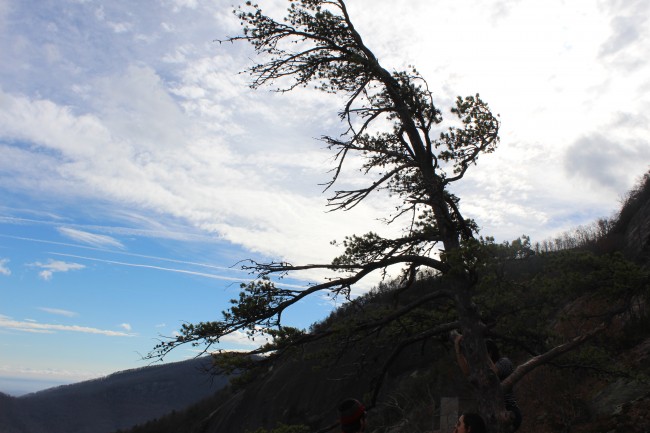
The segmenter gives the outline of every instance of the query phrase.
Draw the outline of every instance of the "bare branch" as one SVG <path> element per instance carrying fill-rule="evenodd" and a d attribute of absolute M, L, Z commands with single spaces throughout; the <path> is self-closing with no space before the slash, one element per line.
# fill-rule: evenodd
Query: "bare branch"
<path fill-rule="evenodd" d="M 460 322 L 452 322 L 450 323 L 442 324 L 404 340 L 399 343 L 391 353 L 385 362 L 377 378 L 374 387 L 370 407 L 374 407 L 385 377 L 391 365 L 404 349 L 411 345 L 422 341 L 437 335 L 441 335 L 446 334 L 459 327 Z"/>
<path fill-rule="evenodd" d="M 402 165 L 394 168 L 385 174 L 379 179 L 375 181 L 369 186 L 363 189 L 346 191 L 336 191 L 334 197 L 328 199 L 328 206 L 333 206 L 333 210 L 349 210 L 353 208 L 366 198 L 370 193 L 392 178 L 396 174 L 408 166 L 409 165 Z"/>
<path fill-rule="evenodd" d="M 606 328 L 606 324 L 602 323 L 590 331 L 574 338 L 568 342 L 558 346 L 542 354 L 532 358 L 517 367 L 511 375 L 500 383 L 505 392 L 510 391 L 514 385 L 532 370 L 574 349 L 595 336 Z"/>

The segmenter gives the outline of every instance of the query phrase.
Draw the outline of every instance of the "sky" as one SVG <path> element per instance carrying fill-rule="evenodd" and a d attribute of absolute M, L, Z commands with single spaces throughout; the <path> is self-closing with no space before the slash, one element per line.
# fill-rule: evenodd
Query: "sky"
<path fill-rule="evenodd" d="M 142 359 L 162 337 L 173 336 L 183 323 L 216 320 L 250 275 L 238 269 L 242 260 L 284 260 L 296 264 L 329 262 L 339 251 L 330 241 L 370 231 L 391 232 L 379 219 L 389 213 L 386 197 L 376 196 L 349 212 L 328 213 L 322 184 L 329 180 L 332 156 L 317 138 L 344 132 L 336 116 L 341 100 L 306 88 L 285 94 L 249 89 L 249 76 L 238 73 L 255 62 L 253 50 L 246 45 L 217 42 L 240 31 L 229 0 L 0 0 L 0 391 L 15 395 L 149 365 Z M 444 112 L 456 95 L 480 94 L 502 121 L 498 151 L 482 157 L 453 191 L 461 198 L 461 212 L 477 221 L 482 233 L 506 242 L 526 233 L 536 242 L 614 214 L 624 195 L 650 167 L 650 4 L 645 0 L 604 0 L 587 2 L 515 0 L 348 0 L 348 7 L 356 27 L 387 70 L 417 66 Z M 303 301 L 285 317 L 287 324 L 304 328 L 326 316 L 338 303 L 319 296 Z M 236 335 L 222 341 L 225 349 L 249 349 L 258 344 Z M 263 8 L 279 18 L 289 2 L 281 0 L 258 0 Z M 313 272 L 288 278 L 282 283 L 302 286 L 323 276 Z M 197 356 L 193 347 L 173 351 L 166 362 Z M 354 170 L 341 180 L 348 185 L 364 181 Z M 372 280 L 356 289 L 358 294 L 372 286 Z"/>

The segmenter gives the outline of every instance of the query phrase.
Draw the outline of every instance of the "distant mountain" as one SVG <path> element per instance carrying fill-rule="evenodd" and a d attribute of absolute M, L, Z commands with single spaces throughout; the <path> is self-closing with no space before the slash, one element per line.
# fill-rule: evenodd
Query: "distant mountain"
<path fill-rule="evenodd" d="M 115 373 L 107 377 L 54 388 L 16 398 L 0 393 L 0 433 L 108 433 L 128 428 L 185 408 L 213 394 L 228 384 L 229 376 L 210 374 L 211 358 L 204 357 L 186 361 L 152 366 Z"/>

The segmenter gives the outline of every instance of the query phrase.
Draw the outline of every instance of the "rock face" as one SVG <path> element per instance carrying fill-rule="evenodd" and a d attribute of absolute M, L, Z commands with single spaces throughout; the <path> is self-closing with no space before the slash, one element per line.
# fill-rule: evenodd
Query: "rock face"
<path fill-rule="evenodd" d="M 650 201 L 647 201 L 632 218 L 627 228 L 625 235 L 626 252 L 632 257 L 635 257 L 647 262 L 650 257 Z"/>

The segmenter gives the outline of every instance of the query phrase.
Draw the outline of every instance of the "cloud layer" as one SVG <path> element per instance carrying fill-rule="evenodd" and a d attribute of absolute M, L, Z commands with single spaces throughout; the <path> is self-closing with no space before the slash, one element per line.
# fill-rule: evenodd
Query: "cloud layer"
<path fill-rule="evenodd" d="M 353 216 L 325 214 L 317 185 L 328 180 L 329 156 L 312 137 L 337 130 L 335 100 L 314 92 L 302 91 L 286 96 L 247 91 L 245 75 L 236 74 L 249 64 L 250 50 L 242 45 L 221 45 L 211 41 L 237 31 L 226 4 L 160 3 L 146 13 L 133 3 L 120 1 L 101 6 L 86 2 L 69 2 L 70 16 L 53 13 L 29 14 L 33 24 L 46 30 L 38 35 L 5 24 L 3 50 L 14 54 L 19 61 L 3 73 L 0 83 L 0 144 L 4 162 L 0 162 L 0 175 L 6 188 L 36 195 L 56 195 L 74 203 L 83 200 L 109 204 L 116 215 L 121 205 L 148 218 L 170 218 L 268 256 L 287 255 L 302 261 L 321 261 L 333 254 L 327 241 L 354 231 L 385 230 L 373 219 L 385 213 L 378 202 L 369 202 Z M 423 71 L 444 102 L 459 93 L 481 91 L 503 119 L 502 149 L 484 160 L 461 188 L 463 205 L 485 229 L 502 237 L 517 236 L 519 227 L 542 237 L 573 223 L 555 225 L 554 209 L 579 200 L 595 214 L 614 208 L 616 199 L 647 169 L 647 123 L 641 113 L 648 107 L 647 86 L 647 11 L 635 2 L 622 9 L 606 2 L 604 9 L 577 7 L 557 1 L 538 7 L 520 3 L 488 2 L 472 7 L 465 1 L 435 13 L 429 2 L 417 1 L 400 10 L 393 2 L 377 3 L 377 16 L 369 17 L 352 1 L 349 8 L 382 60 L 397 67 L 412 61 Z M 88 244 L 120 247 L 119 241 L 85 235 L 63 227 L 62 234 Z M 461 16 L 473 33 L 452 32 Z M 14 3 L 5 15 L 19 15 L 24 7 Z M 383 23 L 399 10 L 405 19 Z M 563 194 L 550 194 L 549 188 L 562 188 Z M 19 65 L 30 68 L 27 75 L 19 73 Z M 623 105 L 621 95 L 632 95 Z"/>
<path fill-rule="evenodd" d="M 126 332 L 108 330 L 104 330 L 91 327 L 73 325 L 51 324 L 42 323 L 30 321 L 17 321 L 3 315 L 0 315 L 0 329 L 10 330 L 34 333 L 72 332 L 79 333 L 94 334 L 115 337 L 130 337 L 134 335 Z"/>

